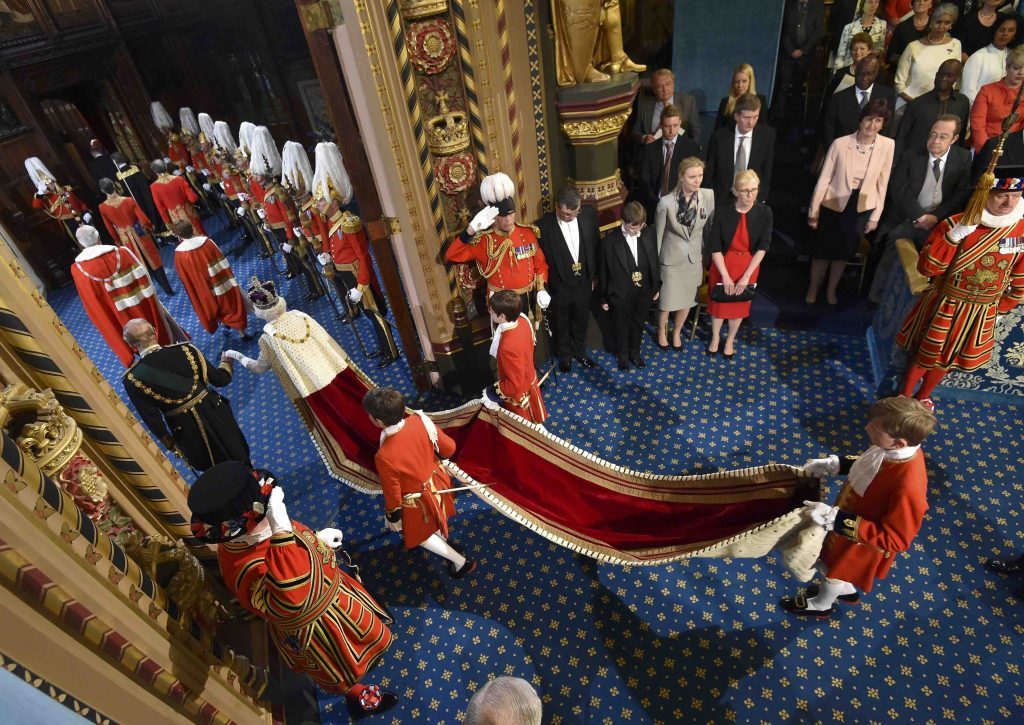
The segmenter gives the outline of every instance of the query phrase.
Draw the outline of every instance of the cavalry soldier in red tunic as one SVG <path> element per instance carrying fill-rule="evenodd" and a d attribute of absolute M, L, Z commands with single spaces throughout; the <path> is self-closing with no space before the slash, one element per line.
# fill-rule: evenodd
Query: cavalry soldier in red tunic
<path fill-rule="evenodd" d="M 980 225 L 962 225 L 962 214 L 953 215 L 935 228 L 918 259 L 918 270 L 932 281 L 904 322 L 895 342 L 910 350 L 911 361 L 905 374 L 902 395 L 914 395 L 932 409 L 931 393 L 950 368 L 972 371 L 985 367 L 991 357 L 997 315 L 1010 311 L 1024 299 L 1024 167 L 1004 167 L 997 170 L 997 181 L 988 196 Z"/>
<path fill-rule="evenodd" d="M 380 448 L 374 458 L 384 495 L 385 525 L 389 530 L 402 532 L 406 550 L 419 546 L 445 558 L 449 575 L 457 580 L 476 569 L 476 561 L 465 557 L 462 551 L 450 542 L 448 519 L 455 514 L 452 494 L 446 491 L 452 487 L 452 478 L 441 462 L 455 452 L 455 442 L 418 410 L 406 416 L 405 398 L 394 388 L 384 387 L 367 391 L 362 402 L 372 422 L 382 430 Z"/>
<path fill-rule="evenodd" d="M 919 401 L 902 396 L 882 399 L 870 406 L 866 428 L 872 447 L 859 457 L 813 459 L 804 465 L 805 473 L 818 476 L 849 475 L 834 507 L 820 502 L 805 501 L 804 512 L 811 520 L 828 531 L 818 565 L 826 578 L 803 594 L 785 598 L 780 602 L 783 609 L 795 615 L 823 618 L 831 616 L 836 600 L 855 605 L 860 599 L 859 591 L 870 592 L 876 579 L 885 578 L 897 554 L 908 550 L 921 527 L 927 507 L 927 479 L 925 461 L 920 445 L 935 427 L 935 416 Z"/>
<path fill-rule="evenodd" d="M 72 191 L 72 187 L 59 185 L 54 176 L 38 157 L 28 157 L 24 163 L 26 170 L 37 191 L 31 203 L 34 208 L 42 209 L 46 215 L 58 222 L 65 233 L 72 243 L 77 249 L 76 230 L 81 224 L 91 224 L 92 216 L 87 207 Z"/>
<path fill-rule="evenodd" d="M 333 550 L 341 545 L 342 531 L 330 528 L 315 532 L 287 515 L 283 490 L 271 473 L 233 460 L 216 465 L 199 476 L 189 492 L 188 505 L 193 514 L 192 531 L 199 540 L 219 544 L 218 559 L 225 584 L 245 609 L 268 622 L 271 639 L 287 668 L 309 676 L 326 693 L 344 694 L 353 719 L 384 712 L 398 702 L 396 694 L 359 682 L 381 659 L 394 641 L 389 615 L 357 581 L 340 568 Z"/>

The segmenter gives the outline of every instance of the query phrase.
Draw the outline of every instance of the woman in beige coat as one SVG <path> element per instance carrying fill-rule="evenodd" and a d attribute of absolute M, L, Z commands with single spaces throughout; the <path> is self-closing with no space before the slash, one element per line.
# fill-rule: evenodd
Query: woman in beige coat
<path fill-rule="evenodd" d="M 830 147 L 813 193 L 808 214 L 808 225 L 817 232 L 812 242 L 810 282 L 805 297 L 807 305 L 814 305 L 827 270 L 828 276 L 826 299 L 831 307 L 837 304 L 837 287 L 847 264 L 857 252 L 862 234 L 873 232 L 881 218 L 894 155 L 895 142 L 879 133 L 891 114 L 889 103 L 882 98 L 867 102 L 861 112 L 858 130 L 852 134 L 837 138 Z"/>
<path fill-rule="evenodd" d="M 714 194 L 712 189 L 700 189 L 704 172 L 704 163 L 696 157 L 687 157 L 680 162 L 677 187 L 674 192 L 661 198 L 657 207 L 655 220 L 662 285 L 659 306 L 658 347 L 668 349 L 668 320 L 670 312 L 674 312 L 673 321 L 672 348 L 678 350 L 682 348 L 681 333 L 687 313 L 696 303 L 697 294 L 703 280 L 703 258 L 704 238 L 714 212 Z"/>

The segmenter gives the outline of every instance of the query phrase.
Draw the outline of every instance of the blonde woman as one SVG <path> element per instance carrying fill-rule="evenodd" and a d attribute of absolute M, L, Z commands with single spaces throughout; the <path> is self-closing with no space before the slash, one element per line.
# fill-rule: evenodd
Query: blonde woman
<path fill-rule="evenodd" d="M 665 351 L 669 347 L 667 330 L 669 315 L 673 313 L 672 349 L 682 349 L 681 333 L 687 313 L 696 303 L 696 299 L 703 277 L 703 258 L 704 238 L 714 213 L 714 191 L 700 188 L 704 174 L 704 163 L 698 157 L 687 157 L 679 164 L 678 183 L 673 192 L 661 198 L 657 206 L 655 226 L 662 282 L 659 304 L 658 346 Z"/>
<path fill-rule="evenodd" d="M 757 93 L 754 70 L 752 66 L 746 63 L 741 63 L 734 71 L 731 84 L 727 95 L 721 99 L 714 127 L 715 132 L 722 127 L 735 125 L 734 117 L 735 105 L 739 97 L 748 93 L 757 95 L 762 104 L 762 108 L 768 108 L 767 101 L 763 95 Z"/>

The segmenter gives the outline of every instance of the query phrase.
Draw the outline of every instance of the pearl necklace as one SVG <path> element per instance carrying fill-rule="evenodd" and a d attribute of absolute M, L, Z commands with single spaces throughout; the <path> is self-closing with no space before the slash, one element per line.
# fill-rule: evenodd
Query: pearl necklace
<path fill-rule="evenodd" d="M 868 147 L 863 147 L 861 143 L 855 137 L 855 147 L 858 152 L 862 154 L 866 154 L 873 151 L 876 142 L 874 140 Z M 877 141 L 877 135 L 876 138 Z"/>

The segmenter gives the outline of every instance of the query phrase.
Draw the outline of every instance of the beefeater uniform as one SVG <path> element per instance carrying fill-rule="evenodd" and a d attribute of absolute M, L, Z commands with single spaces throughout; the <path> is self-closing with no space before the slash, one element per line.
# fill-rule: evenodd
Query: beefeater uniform
<path fill-rule="evenodd" d="M 197 234 L 205 234 L 201 220 L 193 205 L 198 201 L 198 197 L 184 177 L 167 174 L 162 174 L 150 185 L 155 204 L 164 222 L 169 226 L 174 222 L 181 220 L 187 220 L 191 222 L 194 230 Z"/>
<path fill-rule="evenodd" d="M 46 215 L 58 222 L 73 243 L 78 247 L 75 232 L 83 222 L 82 215 L 88 211 L 88 207 L 77 197 L 70 186 L 63 186 L 57 185 L 55 191 L 41 195 L 37 194 L 33 197 L 32 204 L 33 208 L 42 209 Z"/>
<path fill-rule="evenodd" d="M 334 552 L 308 528 L 292 519 L 292 532 L 280 532 L 253 546 L 229 541 L 219 546 L 218 559 L 225 583 L 244 608 L 268 622 L 272 640 L 288 668 L 296 672 L 308 674 L 324 692 L 341 694 L 358 682 L 381 658 L 393 643 L 394 636 L 388 626 L 392 619 L 358 582 L 339 568 Z"/>
<path fill-rule="evenodd" d="M 124 389 L 142 420 L 154 435 L 169 448 L 174 449 L 196 470 L 204 470 L 222 461 L 238 461 L 249 463 L 249 446 L 237 423 L 227 399 L 211 388 L 226 386 L 232 380 L 232 361 L 223 361 L 215 367 L 191 342 L 166 346 L 146 352 L 123 376 Z"/>
<path fill-rule="evenodd" d="M 228 261 L 214 241 L 204 235 L 181 241 L 175 250 L 174 259 L 175 266 L 199 320 L 208 333 L 216 331 L 219 322 L 242 332 L 247 327 L 247 311 L 236 278 Z"/>
<path fill-rule="evenodd" d="M 921 274 L 932 279 L 932 285 L 923 293 L 906 319 L 896 339 L 896 343 L 911 350 L 913 363 L 922 368 L 958 369 L 972 371 L 984 367 L 989 361 L 994 344 L 995 316 L 1012 309 L 1024 299 L 1024 219 L 1004 227 L 988 227 L 982 222 L 975 231 L 959 242 L 950 239 L 948 233 L 963 215 L 957 214 L 944 221 L 934 229 L 919 257 L 917 267 Z"/>
<path fill-rule="evenodd" d="M 71 273 L 87 314 L 112 350 L 126 367 L 132 364 L 134 352 L 122 338 L 124 325 L 131 319 L 144 318 L 155 327 L 158 341 L 163 345 L 173 343 L 173 334 L 164 317 L 164 312 L 157 301 L 155 289 L 145 268 L 128 248 L 105 245 L 96 245 L 85 249 L 79 254 L 71 268 Z"/>
<path fill-rule="evenodd" d="M 927 509 L 927 478 L 924 454 L 919 448 L 912 457 L 902 460 L 884 459 L 878 471 L 861 496 L 848 481 L 835 504 L 839 509 L 833 531 L 827 535 L 820 559 L 827 569 L 827 577 L 848 582 L 865 592 L 871 591 L 874 581 L 885 577 L 897 554 L 907 551 L 920 529 Z M 848 473 L 852 459 L 841 460 L 840 475 Z"/>
<path fill-rule="evenodd" d="M 448 539 L 448 518 L 455 515 L 452 493 L 435 493 L 451 487 L 451 477 L 439 460 L 450 457 L 455 451 L 455 442 L 431 422 L 425 423 L 422 414 L 414 413 L 405 418 L 399 425 L 385 429 L 379 449 L 375 456 L 375 463 L 383 491 L 386 518 L 393 522 L 401 521 L 405 548 L 411 549 L 419 545 L 436 533 Z"/>
<path fill-rule="evenodd" d="M 120 245 L 132 249 L 136 257 L 144 261 L 151 270 L 161 269 L 164 265 L 154 240 L 147 231 L 153 224 L 132 197 L 123 197 L 115 204 L 108 200 L 99 204 L 99 212 L 111 237 Z M 136 228 L 136 223 L 144 230 L 140 235 Z"/>
<path fill-rule="evenodd" d="M 532 325 L 527 317 L 522 314 L 512 323 L 501 323 L 495 333 L 495 338 L 492 342 L 492 354 L 497 358 L 498 380 L 495 389 L 504 406 L 512 412 L 534 423 L 543 423 L 547 416 L 540 389 L 534 361 L 534 351 L 535 343 Z"/>
<path fill-rule="evenodd" d="M 507 289 L 524 295 L 544 288 L 547 281 L 548 267 L 543 253 L 540 248 L 535 227 L 516 223 L 512 231 L 507 234 L 492 228 L 480 231 L 471 238 L 465 231 L 449 245 L 446 254 L 447 261 L 462 263 L 476 262 L 479 272 L 487 281 L 489 293 Z"/>

